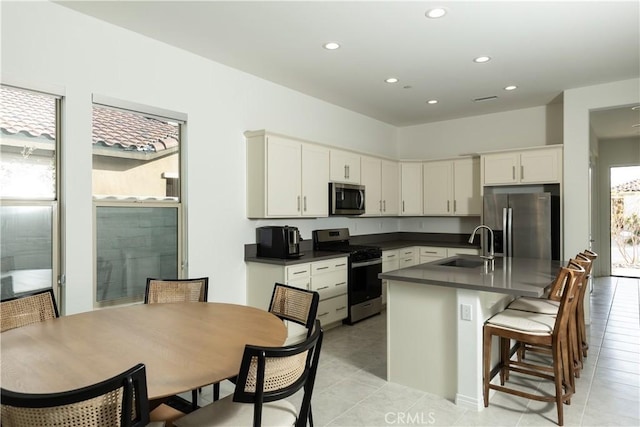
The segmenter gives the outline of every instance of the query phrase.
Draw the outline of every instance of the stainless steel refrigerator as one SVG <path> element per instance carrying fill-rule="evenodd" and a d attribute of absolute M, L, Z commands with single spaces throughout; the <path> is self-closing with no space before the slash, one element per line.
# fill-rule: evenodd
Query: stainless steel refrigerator
<path fill-rule="evenodd" d="M 513 194 L 488 194 L 483 197 L 483 223 L 494 230 L 496 255 L 543 259 L 560 260 L 560 210 L 559 197 L 547 192 L 539 193 Z M 485 232 L 484 239 L 484 247 L 488 248 L 488 236 Z"/>

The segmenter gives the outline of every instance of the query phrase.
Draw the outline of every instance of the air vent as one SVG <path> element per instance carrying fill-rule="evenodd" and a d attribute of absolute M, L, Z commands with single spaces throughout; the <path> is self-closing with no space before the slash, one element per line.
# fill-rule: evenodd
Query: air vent
<path fill-rule="evenodd" d="M 489 96 L 487 97 L 482 97 L 474 99 L 472 100 L 475 102 L 480 102 L 494 100 L 498 98 L 497 96 Z"/>

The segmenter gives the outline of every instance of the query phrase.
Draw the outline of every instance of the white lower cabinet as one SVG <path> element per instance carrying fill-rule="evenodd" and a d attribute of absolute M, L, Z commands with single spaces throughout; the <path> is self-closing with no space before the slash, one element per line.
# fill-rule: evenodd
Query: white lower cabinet
<path fill-rule="evenodd" d="M 252 262 L 247 263 L 247 304 L 262 309 L 268 309 L 275 283 L 281 283 L 300 288 L 317 291 L 321 297 L 317 315 L 323 326 L 339 321 L 347 317 L 348 312 L 347 308 L 348 304 L 347 290 L 348 282 L 348 257 L 340 257 L 327 260 L 285 266 Z M 307 332 L 298 324 L 288 323 L 289 339 L 294 339 Z"/>
<path fill-rule="evenodd" d="M 430 247 L 424 246 L 420 248 L 420 263 L 426 263 L 450 257 L 457 255 L 480 255 L 480 250 L 472 248 L 460 248 Z"/>
<path fill-rule="evenodd" d="M 430 262 L 445 258 L 447 257 L 447 248 L 439 247 L 430 247 L 424 246 L 420 248 L 420 262 L 421 264 Z"/>
<path fill-rule="evenodd" d="M 399 254 L 399 268 L 404 268 L 412 266 L 417 265 L 419 260 L 419 247 L 405 247 L 407 248 L 402 248 L 398 250 Z"/>

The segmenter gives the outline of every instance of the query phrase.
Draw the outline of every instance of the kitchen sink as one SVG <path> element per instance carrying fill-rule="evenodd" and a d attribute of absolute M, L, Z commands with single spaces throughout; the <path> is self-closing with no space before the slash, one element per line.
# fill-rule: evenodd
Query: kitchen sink
<path fill-rule="evenodd" d="M 459 269 L 473 269 L 484 265 L 484 259 L 477 255 L 458 254 L 454 256 L 446 258 L 431 262 L 428 265 L 438 269 L 444 268 Z"/>
<path fill-rule="evenodd" d="M 461 258 L 457 258 L 452 260 L 451 260 L 438 264 L 441 266 L 453 267 L 466 268 L 473 268 L 478 267 L 483 265 L 484 261 L 480 260 L 476 260 Z"/>

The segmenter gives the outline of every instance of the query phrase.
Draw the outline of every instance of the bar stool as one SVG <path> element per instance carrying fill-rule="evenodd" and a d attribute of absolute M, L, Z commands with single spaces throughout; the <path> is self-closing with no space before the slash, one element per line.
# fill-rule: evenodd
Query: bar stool
<path fill-rule="evenodd" d="M 506 309 L 487 320 L 483 328 L 483 395 L 485 408 L 489 406 L 489 390 L 491 389 L 534 400 L 557 403 L 558 425 L 563 426 L 563 403 L 570 404 L 571 397 L 575 392 L 575 382 L 571 351 L 570 329 L 569 324 L 571 317 L 574 317 L 578 294 L 578 284 L 582 282 L 585 271 L 582 267 L 572 263 L 567 267 L 561 267 L 553 285 L 564 288 L 556 317 L 542 314 L 510 309 Z M 551 367 L 510 359 L 510 344 L 511 340 L 536 346 L 550 347 L 553 362 Z M 505 386 L 511 371 L 533 376 L 555 382 L 555 394 L 551 396 L 531 393 Z M 491 350 L 493 335 L 500 338 L 500 361 L 495 371 L 491 371 Z M 491 379 L 500 371 L 500 385 L 491 384 Z"/>

